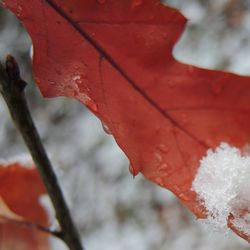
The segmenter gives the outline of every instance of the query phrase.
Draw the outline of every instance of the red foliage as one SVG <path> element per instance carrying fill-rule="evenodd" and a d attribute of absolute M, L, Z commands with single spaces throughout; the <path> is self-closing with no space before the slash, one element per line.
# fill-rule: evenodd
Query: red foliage
<path fill-rule="evenodd" d="M 47 217 L 45 211 L 39 204 L 38 198 L 41 194 L 45 193 L 45 189 L 37 172 L 36 169 L 28 169 L 17 163 L 14 163 L 7 166 L 0 166 L 0 196 L 2 200 L 0 203 L 0 224 L 1 235 L 0 238 L 0 246 L 1 250 L 33 250 L 35 245 L 35 249 L 42 250 L 48 249 L 48 235 L 38 230 L 35 225 L 47 226 Z"/>
<path fill-rule="evenodd" d="M 34 59 L 34 71 L 36 80 L 44 96 L 51 97 L 62 95 L 73 97 L 81 101 L 106 124 L 120 146 L 131 161 L 131 171 L 136 175 L 139 171 L 152 181 L 172 191 L 199 217 L 205 216 L 204 210 L 195 200 L 195 195 L 190 188 L 200 160 L 208 148 L 214 148 L 224 141 L 240 148 L 250 141 L 249 127 L 250 123 L 250 89 L 249 78 L 223 72 L 202 69 L 177 62 L 172 55 L 172 48 L 183 31 L 186 20 L 177 10 L 162 5 L 159 0 L 108 0 L 104 1 L 82 0 L 6 0 L 4 4 L 17 15 L 29 31 L 33 41 L 35 54 Z"/>

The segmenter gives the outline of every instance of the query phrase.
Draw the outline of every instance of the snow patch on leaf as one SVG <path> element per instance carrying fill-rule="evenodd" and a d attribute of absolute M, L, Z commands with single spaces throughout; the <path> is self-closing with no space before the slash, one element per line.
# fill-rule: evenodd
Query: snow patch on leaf
<path fill-rule="evenodd" d="M 233 219 L 229 222 L 236 228 L 247 235 L 250 235 L 250 215 L 249 211 L 250 203 L 250 157 L 237 148 L 231 146 L 226 143 L 221 143 L 221 145 L 214 150 L 209 149 L 206 156 L 200 161 L 200 166 L 193 182 L 192 189 L 197 193 L 197 197 L 203 204 L 207 211 L 207 218 L 205 222 L 212 225 L 217 230 L 223 230 L 227 231 L 228 227 L 228 222 L 229 216 Z"/>

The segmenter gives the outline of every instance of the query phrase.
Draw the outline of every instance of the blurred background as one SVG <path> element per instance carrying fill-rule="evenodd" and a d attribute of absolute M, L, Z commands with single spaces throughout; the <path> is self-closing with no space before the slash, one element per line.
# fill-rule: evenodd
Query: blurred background
<path fill-rule="evenodd" d="M 181 250 L 221 250 L 248 249 L 250 245 L 230 232 L 226 235 L 212 232 L 208 230 L 187 211 L 171 193 L 147 181 L 140 175 L 133 179 L 128 170 L 128 161 L 124 155 L 119 149 L 111 136 L 104 133 L 101 122 L 96 118 L 78 102 L 73 100 L 64 98 L 46 99 L 42 98 L 32 79 L 31 64 L 31 42 L 29 37 L 17 20 L 10 12 L 0 8 L 0 58 L 3 59 L 7 53 L 13 54 L 21 65 L 23 78 L 31 83 L 28 88 L 28 98 L 33 116 L 45 145 L 54 165 L 73 215 L 78 227 L 87 250 Z M 163 2 L 177 8 L 189 19 L 188 27 L 174 50 L 174 55 L 178 60 L 199 66 L 236 72 L 242 74 L 250 74 L 250 57 L 246 56 L 250 49 L 250 0 L 167 0 Z M 17 157 L 21 158 L 26 157 L 27 151 L 11 122 L 3 100 L 0 97 L 0 158 L 5 160 Z M 51 249 L 61 250 L 66 249 L 59 241 L 51 239 Z"/>

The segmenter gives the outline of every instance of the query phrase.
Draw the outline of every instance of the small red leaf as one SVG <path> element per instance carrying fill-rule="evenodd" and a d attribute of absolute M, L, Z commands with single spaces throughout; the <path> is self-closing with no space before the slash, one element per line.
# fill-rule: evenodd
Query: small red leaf
<path fill-rule="evenodd" d="M 45 193 L 45 190 L 37 171 L 33 168 L 28 169 L 18 163 L 14 163 L 7 166 L 0 166 L 0 195 L 1 199 L 0 208 L 0 224 L 1 231 L 0 244 L 1 250 L 21 250 L 19 249 L 29 250 L 33 249 L 42 250 L 48 249 L 48 235 L 38 230 L 35 225 L 47 227 L 47 217 L 45 212 L 39 203 L 39 196 Z"/>

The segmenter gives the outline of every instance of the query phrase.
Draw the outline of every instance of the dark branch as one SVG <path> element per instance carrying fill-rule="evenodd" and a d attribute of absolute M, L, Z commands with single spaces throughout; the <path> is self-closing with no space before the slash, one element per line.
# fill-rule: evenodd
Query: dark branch
<path fill-rule="evenodd" d="M 5 67 L 0 62 L 0 91 L 5 100 L 12 118 L 17 128 L 23 137 L 24 141 L 30 152 L 46 187 L 56 212 L 56 216 L 61 228 L 62 234 L 62 238 L 68 246 L 70 250 L 83 250 L 79 235 L 70 215 L 70 213 L 64 198 L 56 176 L 54 172 L 50 161 L 44 148 L 39 135 L 35 126 L 28 108 L 24 93 L 26 83 L 21 79 L 18 65 L 12 56 L 7 56 Z"/>

